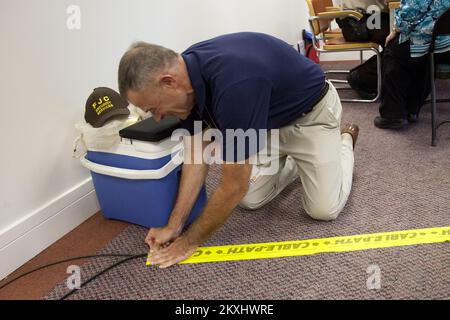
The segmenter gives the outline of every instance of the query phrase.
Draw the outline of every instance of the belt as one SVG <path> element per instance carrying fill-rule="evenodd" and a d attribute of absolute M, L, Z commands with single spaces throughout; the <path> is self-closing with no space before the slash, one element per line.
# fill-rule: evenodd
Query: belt
<path fill-rule="evenodd" d="M 325 81 L 325 83 L 321 90 L 319 97 L 318 97 L 312 105 L 312 108 L 305 112 L 301 114 L 302 118 L 304 116 L 313 110 L 316 105 L 323 99 L 328 92 L 329 90 L 329 85 L 328 81 Z"/>

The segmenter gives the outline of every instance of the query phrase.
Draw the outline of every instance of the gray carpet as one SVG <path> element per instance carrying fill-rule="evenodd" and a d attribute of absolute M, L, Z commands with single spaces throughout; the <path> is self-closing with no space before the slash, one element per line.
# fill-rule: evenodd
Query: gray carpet
<path fill-rule="evenodd" d="M 224 262 L 176 266 L 163 270 L 145 266 L 144 260 L 133 261 L 119 267 L 100 277 L 72 296 L 71 299 L 434 299 L 450 299 L 450 247 L 447 243 L 341 253 L 333 253 L 266 260 Z M 236 209 L 224 227 L 204 245 L 217 245 L 294 240 L 433 227 L 450 225 L 450 125 L 440 127 L 438 147 L 430 147 L 430 107 L 424 107 L 418 123 L 403 131 L 396 132 L 377 129 L 373 125 L 373 119 L 378 113 L 378 104 L 344 104 L 343 123 L 352 122 L 359 124 L 361 131 L 355 154 L 355 170 L 352 194 L 340 217 L 334 222 L 318 222 L 310 219 L 302 209 L 299 198 L 302 189 L 298 179 L 267 206 L 255 212 Z M 100 252 L 142 253 L 147 250 L 144 240 L 147 230 L 136 226 L 129 226 Z M 376 264 L 381 270 L 381 290 L 367 290 L 367 267 Z M 82 268 L 82 278 L 86 279 L 110 263 L 106 259 L 87 262 Z M 218 184 L 218 167 L 213 167 L 208 179 L 208 192 Z M 44 298 L 56 299 L 68 291 L 63 282 Z M 450 119 L 450 105 L 439 105 L 439 117 Z M 449 92 L 450 85 L 439 83 L 439 95 Z"/>

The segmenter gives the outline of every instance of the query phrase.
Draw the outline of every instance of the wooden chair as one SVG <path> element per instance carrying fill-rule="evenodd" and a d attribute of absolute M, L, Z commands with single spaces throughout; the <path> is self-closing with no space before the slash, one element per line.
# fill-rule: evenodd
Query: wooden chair
<path fill-rule="evenodd" d="M 363 61 L 363 51 L 371 51 L 375 53 L 377 57 L 377 72 L 378 76 L 377 85 L 377 96 L 373 99 L 369 100 L 363 99 L 340 99 L 344 102 L 374 102 L 379 99 L 381 91 L 381 57 L 378 44 L 371 42 L 347 42 L 344 38 L 340 30 L 331 30 L 331 23 L 334 19 L 350 17 L 360 20 L 364 17 L 360 12 L 352 10 L 340 10 L 342 8 L 334 7 L 331 0 L 306 0 L 310 14 L 309 21 L 311 29 L 313 35 L 312 39 L 313 45 L 317 52 L 323 53 L 336 52 L 359 51 L 361 64 Z M 350 70 L 332 70 L 324 72 L 327 74 L 348 74 Z M 338 83 L 349 83 L 345 80 L 338 80 L 330 79 L 330 81 Z M 323 45 L 319 46 L 321 40 Z M 338 88 L 341 89 L 350 89 L 348 88 Z"/>

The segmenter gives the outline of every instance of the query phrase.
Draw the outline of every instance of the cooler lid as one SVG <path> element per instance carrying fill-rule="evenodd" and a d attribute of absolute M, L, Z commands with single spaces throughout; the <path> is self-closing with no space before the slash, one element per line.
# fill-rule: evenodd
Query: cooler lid
<path fill-rule="evenodd" d="M 171 136 L 173 131 L 181 127 L 181 121 L 175 117 L 170 116 L 163 118 L 160 122 L 156 122 L 153 117 L 148 118 L 130 126 L 119 131 L 119 135 L 123 138 L 145 141 L 154 142 L 158 142 L 162 140 Z"/>

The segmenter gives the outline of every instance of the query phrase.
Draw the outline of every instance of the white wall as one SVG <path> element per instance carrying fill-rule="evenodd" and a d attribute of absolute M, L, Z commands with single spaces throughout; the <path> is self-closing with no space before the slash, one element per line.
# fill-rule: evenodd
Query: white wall
<path fill-rule="evenodd" d="M 120 56 L 133 41 L 142 40 L 161 44 L 180 52 L 193 43 L 221 34 L 239 31 L 257 31 L 272 34 L 293 44 L 298 41 L 299 31 L 307 26 L 305 1 L 301 0 L 137 0 L 0 0 L 0 75 L 0 143 L 2 148 L 0 165 L 0 279 L 55 241 L 98 210 L 89 175 L 71 155 L 72 143 L 74 139 L 74 123 L 82 119 L 84 104 L 92 89 L 98 86 L 108 86 L 116 89 L 116 74 Z M 69 5 L 78 5 L 81 10 L 81 30 L 67 30 L 66 23 L 68 16 L 66 10 Z"/>

